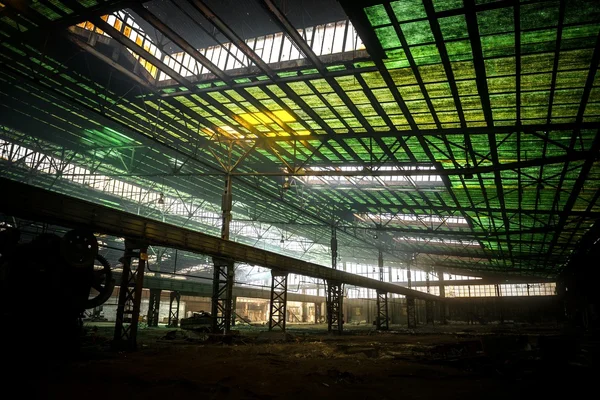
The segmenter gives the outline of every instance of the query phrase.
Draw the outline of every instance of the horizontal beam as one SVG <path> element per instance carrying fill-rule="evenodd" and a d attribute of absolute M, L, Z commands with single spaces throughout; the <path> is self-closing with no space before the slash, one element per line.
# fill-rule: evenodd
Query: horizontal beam
<path fill-rule="evenodd" d="M 278 170 L 274 171 L 241 172 L 179 173 L 175 174 L 171 172 L 161 173 L 128 173 L 127 176 L 134 177 L 160 177 L 177 176 L 181 177 L 202 176 L 218 176 L 229 175 L 239 177 L 303 177 L 307 176 L 324 177 L 401 176 L 421 176 L 438 175 L 442 176 L 492 173 L 496 171 L 514 170 L 576 161 L 595 160 L 599 159 L 599 154 L 588 151 L 575 151 L 565 155 L 546 157 L 512 162 L 502 163 L 496 166 L 492 165 L 479 166 L 466 168 L 453 168 L 445 169 L 440 167 L 436 169 L 398 170 L 383 170 L 375 168 L 367 168 L 357 171 L 333 170 L 313 170 L 301 168 L 291 171 Z M 123 176 L 119 174 L 107 174 L 104 176 L 113 177 Z M 72 176 L 83 175 L 85 174 L 70 174 Z M 335 183 L 327 186 L 336 187 Z M 424 185 L 423 189 L 428 188 Z"/>
<path fill-rule="evenodd" d="M 33 18 L 36 23 L 40 24 L 39 28 L 35 30 L 30 30 L 23 33 L 22 36 L 30 35 L 34 36 L 38 30 L 60 30 L 87 20 L 93 17 L 98 16 L 105 15 L 115 11 L 138 6 L 150 0 L 116 0 L 100 1 L 96 6 L 86 7 L 81 6 L 80 9 L 67 16 L 63 16 L 56 21 L 52 21 L 43 17 L 31 8 L 26 5 L 27 2 L 20 0 L 3 0 L 4 3 L 20 14 L 24 14 L 29 18 Z"/>
<path fill-rule="evenodd" d="M 507 284 L 524 284 L 547 283 L 556 282 L 556 279 L 535 277 L 522 277 L 508 276 L 505 278 L 498 277 L 494 278 L 487 278 L 467 280 L 451 280 L 447 279 L 443 281 L 431 280 L 427 283 L 426 281 L 411 281 L 411 287 L 426 287 L 428 283 L 430 287 L 445 286 L 471 286 L 484 285 Z M 405 287 L 408 287 L 408 282 L 394 282 L 394 284 Z"/>
<path fill-rule="evenodd" d="M 450 135 L 480 135 L 513 133 L 518 131 L 526 133 L 535 132 L 560 131 L 570 131 L 580 128 L 576 123 L 556 123 L 552 124 L 512 125 L 484 127 L 448 128 L 438 129 L 399 130 L 395 129 L 385 131 L 358 133 L 349 132 L 339 133 L 335 136 L 341 140 L 348 139 L 398 137 L 428 136 L 439 137 Z M 243 138 L 226 140 L 237 142 L 253 142 L 257 140 L 263 140 L 267 142 L 291 142 L 301 140 L 327 141 L 331 140 L 331 136 L 326 135 L 313 134 L 295 137 L 287 136 L 278 136 L 266 138 L 255 139 Z M 580 125 L 581 129 L 596 129 L 600 128 L 600 122 L 585 122 Z"/>
<path fill-rule="evenodd" d="M 212 282 L 202 283 L 197 281 L 173 279 L 166 277 L 150 276 L 145 273 L 143 287 L 150 289 L 159 289 L 163 290 L 176 291 L 183 295 L 202 297 L 212 297 Z M 270 289 L 263 289 L 256 287 L 233 286 L 233 296 L 251 298 L 270 299 Z M 296 293 L 288 291 L 287 297 L 288 301 L 313 302 L 325 302 L 324 296 L 318 296 Z M 113 273 L 116 282 L 120 282 L 121 273 Z"/>
<path fill-rule="evenodd" d="M 0 196 L 0 212 L 17 217 L 55 224 L 61 226 L 86 229 L 101 233 L 143 241 L 150 245 L 155 245 L 178 249 L 260 266 L 325 280 L 428 300 L 442 300 L 437 296 L 431 295 L 356 275 L 245 245 L 143 217 L 6 179 L 0 177 L 0 186 L 7 195 Z"/>

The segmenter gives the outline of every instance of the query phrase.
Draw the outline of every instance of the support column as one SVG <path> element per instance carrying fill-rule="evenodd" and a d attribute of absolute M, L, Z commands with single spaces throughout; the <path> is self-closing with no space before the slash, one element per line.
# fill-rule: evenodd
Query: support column
<path fill-rule="evenodd" d="M 416 314 L 415 301 L 414 297 L 406 296 L 407 318 L 407 328 L 416 328 Z M 412 260 L 408 263 L 407 272 L 407 281 L 409 290 L 412 286 L 410 264 Z"/>
<path fill-rule="evenodd" d="M 302 302 L 302 322 L 306 323 L 307 321 L 308 323 L 308 303 L 304 302 Z"/>
<path fill-rule="evenodd" d="M 180 297 L 180 293 L 174 291 L 170 293 L 169 317 L 168 318 L 168 327 L 177 327 L 179 322 Z"/>
<path fill-rule="evenodd" d="M 501 300 L 502 295 L 500 287 L 497 283 L 495 286 L 495 287 L 497 299 L 500 311 L 500 323 L 503 324 L 504 324 L 504 312 L 502 298 Z"/>
<path fill-rule="evenodd" d="M 327 312 L 328 332 L 336 332 L 341 334 L 343 330 L 343 313 L 342 309 L 343 299 L 343 293 L 342 284 L 339 282 L 328 280 L 327 283 Z M 331 248 L 332 262 L 332 269 L 336 270 L 337 268 L 338 246 L 335 226 L 332 226 Z"/>
<path fill-rule="evenodd" d="M 133 351 L 137 349 L 137 332 L 145 266 L 147 259 L 147 245 L 143 243 L 139 243 L 126 239 L 125 242 L 125 254 L 121 259 L 123 266 L 119 295 L 113 345 L 116 349 L 125 349 Z M 137 266 L 132 270 L 132 259 L 137 259 Z"/>
<path fill-rule="evenodd" d="M 426 324 L 430 324 L 433 325 L 434 323 L 434 305 L 433 300 L 426 300 L 425 305 L 426 320 Z M 430 293 L 430 278 L 429 273 L 430 272 L 426 271 L 426 291 L 429 295 Z"/>
<path fill-rule="evenodd" d="M 377 310 L 378 310 L 377 314 L 376 325 L 378 330 L 389 330 L 388 307 L 388 301 L 387 292 L 383 292 L 377 291 Z"/>
<path fill-rule="evenodd" d="M 272 270 L 272 279 L 270 301 L 269 324 L 269 329 L 270 331 L 277 327 L 285 333 L 286 321 L 287 287 L 287 283 L 288 273 L 275 270 Z"/>
<path fill-rule="evenodd" d="M 217 258 L 213 258 L 214 265 L 213 284 L 212 307 L 211 313 L 213 318 L 212 332 L 217 333 L 222 333 L 226 334 L 230 331 L 232 310 L 232 298 L 233 274 L 233 262 L 226 260 Z"/>
<path fill-rule="evenodd" d="M 388 305 L 388 293 L 377 290 L 377 311 L 376 324 L 377 330 L 389 330 Z M 379 249 L 378 265 L 379 267 L 379 277 L 380 281 L 384 282 L 384 270 L 383 253 L 381 249 Z"/>
<path fill-rule="evenodd" d="M 237 296 L 233 296 L 232 299 L 232 309 L 231 316 L 232 314 L 231 322 L 231 326 L 235 326 L 236 322 L 237 312 Z"/>
<path fill-rule="evenodd" d="M 440 319 L 443 325 L 448 323 L 447 316 L 448 314 L 447 309 L 448 307 L 446 302 L 442 301 L 439 308 L 440 312 Z M 439 292 L 440 298 L 445 298 L 445 285 L 444 276 L 443 272 L 438 272 L 439 286 Z"/>
<path fill-rule="evenodd" d="M 321 303 L 314 303 L 315 311 L 315 324 L 318 324 L 320 320 L 321 314 Z"/>
<path fill-rule="evenodd" d="M 232 292 L 234 276 L 234 262 L 223 258 L 213 258 L 214 267 L 213 278 L 212 306 L 211 313 L 213 319 L 212 328 L 212 333 L 229 333 L 232 319 Z M 232 202 L 232 177 L 228 174 L 225 181 L 225 186 L 222 198 L 222 219 L 221 238 L 229 241 L 229 230 L 231 218 Z"/>
<path fill-rule="evenodd" d="M 416 328 L 416 317 L 415 298 L 413 297 L 408 297 L 407 295 L 406 299 L 407 313 L 407 324 L 408 328 Z"/>
<path fill-rule="evenodd" d="M 335 332 L 341 334 L 343 330 L 343 322 L 342 309 L 343 301 L 342 284 L 334 281 L 327 281 L 327 312 L 328 332 Z"/>
<path fill-rule="evenodd" d="M 161 294 L 161 289 L 150 289 L 149 304 L 147 318 L 147 323 L 149 327 L 157 327 L 159 320 L 159 313 Z"/>

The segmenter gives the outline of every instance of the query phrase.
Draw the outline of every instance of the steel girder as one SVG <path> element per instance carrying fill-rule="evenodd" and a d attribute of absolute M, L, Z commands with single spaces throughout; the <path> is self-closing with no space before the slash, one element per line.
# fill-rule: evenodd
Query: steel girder
<path fill-rule="evenodd" d="M 168 323 L 168 327 L 179 327 L 179 316 L 180 302 L 181 296 L 178 291 L 172 291 L 170 294 L 169 310 Z"/>
<path fill-rule="evenodd" d="M 147 323 L 149 327 L 157 327 L 159 322 L 159 316 L 161 293 L 161 289 L 155 289 L 151 288 L 149 296 L 149 302 L 147 318 Z"/>
<path fill-rule="evenodd" d="M 116 321 L 114 335 L 113 346 L 117 348 L 131 350 L 136 350 L 137 346 L 137 333 L 140 310 L 141 297 L 143 285 L 144 272 L 147 259 L 147 244 L 141 243 L 126 239 L 125 244 L 125 253 L 121 260 L 123 267 L 118 300 Z M 132 269 L 132 259 L 137 259 L 137 265 Z"/>
<path fill-rule="evenodd" d="M 377 291 L 377 315 L 376 324 L 377 330 L 388 330 L 389 328 L 388 300 L 388 296 L 387 292 L 383 292 Z"/>
<path fill-rule="evenodd" d="M 343 314 L 343 294 L 342 283 L 330 280 L 327 283 L 327 317 L 328 331 L 334 333 L 341 334 L 343 330 L 344 319 Z"/>
<path fill-rule="evenodd" d="M 285 333 L 286 327 L 287 311 L 287 286 L 288 274 L 277 270 L 272 270 L 272 277 L 269 314 L 269 330 L 271 331 L 276 328 L 278 328 Z"/>

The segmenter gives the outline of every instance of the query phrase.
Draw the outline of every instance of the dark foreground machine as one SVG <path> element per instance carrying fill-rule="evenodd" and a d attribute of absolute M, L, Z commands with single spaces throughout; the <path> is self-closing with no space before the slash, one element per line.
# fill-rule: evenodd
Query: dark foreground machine
<path fill-rule="evenodd" d="M 81 317 L 84 310 L 96 307 L 104 303 L 112 293 L 115 283 L 112 277 L 110 264 L 98 252 L 98 243 L 93 233 L 76 230 L 67 232 L 62 238 L 58 235 L 45 233 L 39 235 L 29 242 L 21 243 L 20 232 L 12 227 L 0 231 L 0 301 L 2 305 L 0 317 L 11 330 L 2 330 L 1 336 L 10 336 L 8 342 L 17 340 L 33 347 L 43 344 L 53 347 L 62 346 L 66 349 L 76 349 L 81 335 Z M 4 347 L 5 343 L 0 343 Z"/>

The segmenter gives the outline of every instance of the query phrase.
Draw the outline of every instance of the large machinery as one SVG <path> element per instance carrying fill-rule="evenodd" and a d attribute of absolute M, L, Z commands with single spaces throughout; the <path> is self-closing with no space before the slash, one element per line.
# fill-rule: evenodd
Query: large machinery
<path fill-rule="evenodd" d="M 49 233 L 40 234 L 28 242 L 22 242 L 20 230 L 7 228 L 0 232 L 0 298 L 2 302 L 2 320 L 17 329 L 19 338 L 31 339 L 30 344 L 52 341 L 53 344 L 65 344 L 72 347 L 77 345 L 81 331 L 81 317 L 84 310 L 96 307 L 104 303 L 112 293 L 115 285 L 109 262 L 98 253 L 98 243 L 93 233 L 79 230 L 68 231 L 63 237 Z"/>

